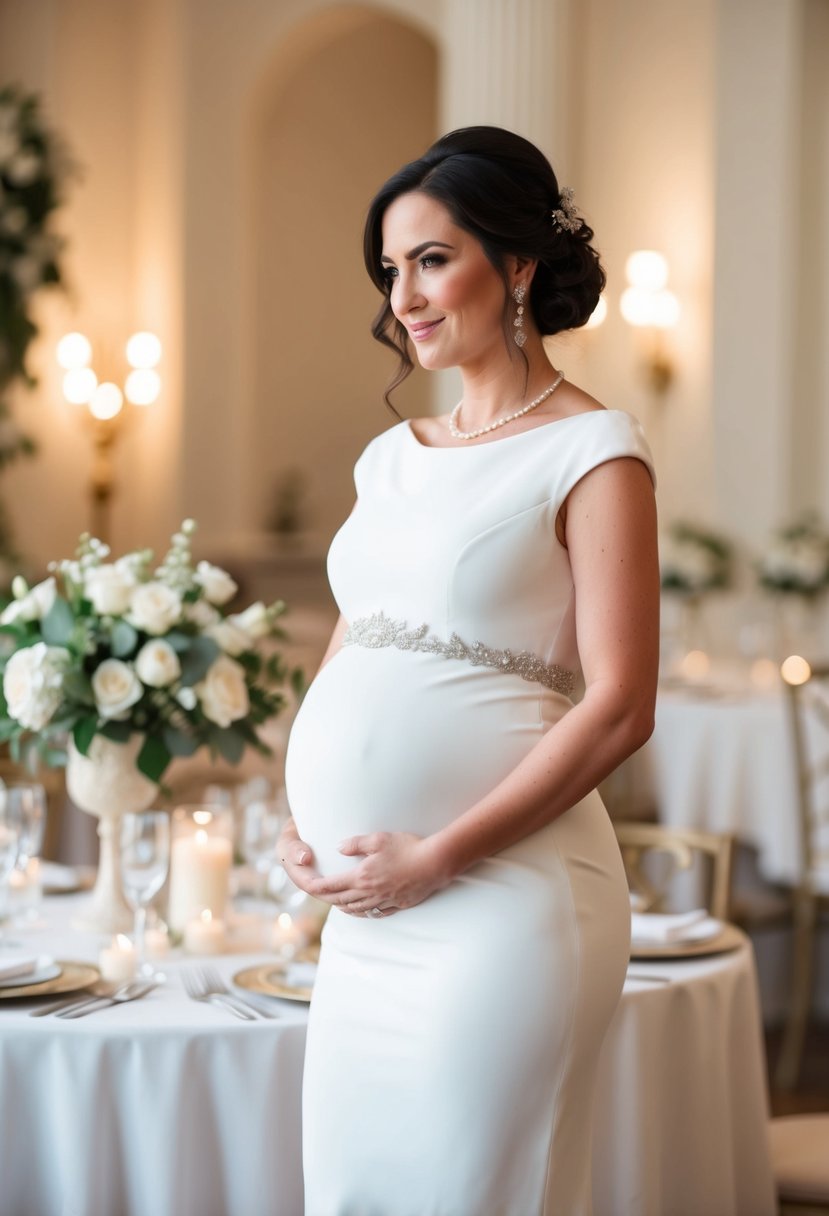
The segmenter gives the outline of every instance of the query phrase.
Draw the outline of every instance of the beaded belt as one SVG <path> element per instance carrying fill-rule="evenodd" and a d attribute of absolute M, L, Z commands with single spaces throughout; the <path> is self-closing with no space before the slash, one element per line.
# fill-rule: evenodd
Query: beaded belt
<path fill-rule="evenodd" d="M 406 629 L 406 622 L 395 622 L 380 612 L 366 617 L 357 618 L 348 628 L 342 640 L 342 645 L 356 645 L 368 648 L 384 648 L 393 646 L 400 650 L 421 651 L 470 662 L 474 665 L 491 667 L 510 674 L 516 674 L 531 682 L 537 682 L 550 689 L 568 696 L 573 692 L 577 680 L 574 673 L 555 664 L 548 664 L 525 650 L 515 654 L 508 649 L 494 649 L 477 641 L 470 646 L 453 632 L 448 642 L 428 633 L 428 624 L 423 624 L 414 629 Z"/>

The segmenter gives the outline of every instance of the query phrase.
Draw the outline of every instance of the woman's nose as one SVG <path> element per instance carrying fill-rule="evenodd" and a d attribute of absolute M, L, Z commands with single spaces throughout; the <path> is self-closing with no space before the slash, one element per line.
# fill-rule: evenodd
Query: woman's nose
<path fill-rule="evenodd" d="M 402 272 L 395 283 L 393 303 L 394 311 L 400 317 L 423 306 L 425 299 L 414 276 Z"/>

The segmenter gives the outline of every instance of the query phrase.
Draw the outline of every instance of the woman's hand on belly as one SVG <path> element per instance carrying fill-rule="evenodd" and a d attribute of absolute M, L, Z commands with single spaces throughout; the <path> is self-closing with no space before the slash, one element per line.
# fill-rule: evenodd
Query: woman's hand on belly
<path fill-rule="evenodd" d="M 439 863 L 437 853 L 431 838 L 403 832 L 391 833 L 382 832 L 352 837 L 342 843 L 339 850 L 346 857 L 363 857 L 359 865 L 341 874 L 313 880 L 304 890 L 352 915 L 389 915 L 399 910 L 415 906 L 446 885 L 451 877 Z"/>
<path fill-rule="evenodd" d="M 311 894 L 310 886 L 318 877 L 313 867 L 313 852 L 309 845 L 300 839 L 293 818 L 289 818 L 277 842 L 277 854 L 290 880 L 300 889 Z"/>

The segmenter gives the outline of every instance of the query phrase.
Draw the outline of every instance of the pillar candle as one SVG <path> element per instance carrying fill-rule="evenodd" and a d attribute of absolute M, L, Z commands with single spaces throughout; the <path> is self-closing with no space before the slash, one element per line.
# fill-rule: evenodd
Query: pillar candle
<path fill-rule="evenodd" d="M 209 909 L 214 919 L 222 919 L 227 902 L 232 854 L 232 844 L 226 837 L 208 834 L 204 829 L 198 829 L 193 834 L 179 837 L 172 843 L 170 869 L 169 925 L 178 932 L 183 932 L 186 926 L 205 909 Z"/>

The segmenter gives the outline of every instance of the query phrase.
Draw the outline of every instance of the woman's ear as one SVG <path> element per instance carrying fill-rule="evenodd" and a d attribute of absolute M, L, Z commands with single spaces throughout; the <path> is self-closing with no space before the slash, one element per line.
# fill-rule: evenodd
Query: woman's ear
<path fill-rule="evenodd" d="M 507 270 L 511 287 L 520 280 L 529 288 L 539 260 L 521 255 L 511 255 L 507 260 Z"/>

